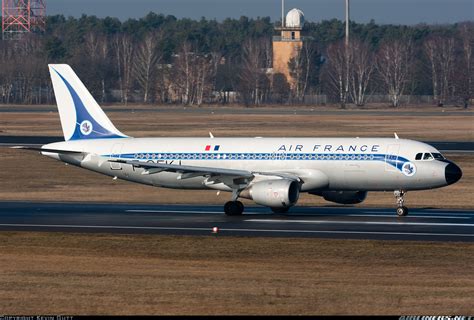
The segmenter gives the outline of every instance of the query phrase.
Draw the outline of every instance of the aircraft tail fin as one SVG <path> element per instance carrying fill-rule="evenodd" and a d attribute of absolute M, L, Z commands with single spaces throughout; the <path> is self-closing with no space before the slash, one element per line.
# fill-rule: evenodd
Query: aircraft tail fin
<path fill-rule="evenodd" d="M 115 138 L 126 138 L 127 136 L 120 132 L 113 124 L 69 65 L 65 64 L 50 64 L 49 69 L 61 121 L 65 141 L 73 140 Z"/>

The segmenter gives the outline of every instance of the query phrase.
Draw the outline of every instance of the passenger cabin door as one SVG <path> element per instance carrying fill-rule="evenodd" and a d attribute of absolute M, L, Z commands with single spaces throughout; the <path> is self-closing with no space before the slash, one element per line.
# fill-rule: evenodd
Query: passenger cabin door
<path fill-rule="evenodd" d="M 113 145 L 110 156 L 110 159 L 120 159 L 121 154 L 123 146 L 123 143 L 118 143 Z M 122 170 L 122 164 L 120 163 L 113 162 L 109 162 L 110 164 L 110 168 L 113 170 Z"/>
<path fill-rule="evenodd" d="M 387 150 L 385 157 L 385 171 L 397 171 L 396 165 L 398 161 L 398 156 L 400 148 L 400 144 L 390 144 L 392 145 L 388 145 Z"/>

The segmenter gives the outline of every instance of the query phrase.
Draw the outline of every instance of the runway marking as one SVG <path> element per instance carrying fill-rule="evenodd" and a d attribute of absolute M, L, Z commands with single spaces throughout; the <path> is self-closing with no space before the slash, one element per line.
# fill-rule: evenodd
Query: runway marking
<path fill-rule="evenodd" d="M 220 228 L 220 231 L 237 232 L 252 232 L 275 233 L 297 233 L 330 234 L 357 234 L 361 235 L 365 234 L 372 235 L 398 235 L 421 236 L 440 236 L 463 237 L 474 237 L 474 234 L 442 233 L 429 233 L 421 232 L 423 233 L 409 232 L 388 232 L 366 231 L 341 231 L 337 230 L 333 231 L 307 230 L 290 230 L 284 229 L 280 230 L 276 229 L 247 229 L 225 228 Z M 149 230 L 169 230 L 192 231 L 207 231 L 211 234 L 212 228 L 195 228 L 173 227 L 150 227 L 128 226 L 108 226 L 68 225 L 45 225 L 23 224 L 0 224 L 0 227 L 8 227 L 49 228 L 71 228 L 100 229 Z"/>
<path fill-rule="evenodd" d="M 446 219 L 472 219 L 471 217 L 461 216 L 436 216 L 428 215 L 430 216 L 420 215 L 408 215 L 408 216 L 404 218 L 427 218 Z M 387 215 L 372 215 L 354 214 L 348 214 L 350 215 L 345 215 L 343 216 L 363 217 L 396 217 L 396 215 L 395 214 Z"/>
<path fill-rule="evenodd" d="M 129 210 L 125 210 L 126 212 L 147 213 L 162 213 L 195 214 L 223 214 L 223 211 L 202 211 L 194 210 L 196 211 L 174 210 L 159 210 L 131 209 Z M 428 218 L 451 219 L 471 219 L 471 217 L 461 216 L 447 216 L 445 217 L 429 215 L 431 216 L 423 216 L 418 214 L 416 215 L 409 215 L 408 218 L 414 217 L 419 218 Z M 344 214 L 343 216 L 366 217 L 396 217 L 396 214 L 384 215 L 377 215 L 348 214 Z M 245 212 L 244 215 L 261 215 L 265 214 L 272 215 L 272 213 L 262 212 Z M 296 215 L 301 214 L 305 214 L 308 212 L 290 212 L 289 215 L 293 214 Z M 329 212 L 324 214 L 322 213 L 314 213 L 314 215 L 331 215 L 331 213 Z M 334 216 L 339 216 L 342 214 L 334 214 Z M 381 213 L 390 213 L 388 212 L 378 212 Z M 378 213 L 376 212 L 370 212 L 373 213 Z"/>
<path fill-rule="evenodd" d="M 354 224 L 377 225 L 407 225 L 430 226 L 446 226 L 469 227 L 474 227 L 474 224 L 450 223 L 446 223 L 412 222 L 389 222 L 361 221 L 346 221 L 324 220 L 293 220 L 271 219 L 247 219 L 246 222 L 255 222 L 274 223 L 272 222 L 281 223 L 297 223 L 320 224 Z"/>
<path fill-rule="evenodd" d="M 128 210 L 124 210 L 127 212 L 146 213 L 193 213 L 212 214 L 222 213 L 224 212 L 214 211 L 197 211 L 199 210 L 193 211 L 189 211 L 181 210 L 183 211 L 177 210 L 147 210 L 135 209 L 132 209 Z"/>
<path fill-rule="evenodd" d="M 449 216 L 454 213 L 454 214 L 468 216 L 473 216 L 474 212 L 470 211 L 466 211 L 465 213 L 461 212 L 417 212 L 413 214 L 420 215 L 444 215 Z M 368 213 L 368 214 L 372 213 L 377 214 L 392 214 L 392 216 L 395 216 L 395 213 L 391 211 L 364 211 L 364 213 Z M 412 216 L 414 215 L 409 214 L 408 217 Z"/>
<path fill-rule="evenodd" d="M 197 211 L 199 210 L 191 211 L 187 211 L 181 210 L 183 211 L 177 210 L 145 210 L 135 209 L 131 209 L 129 210 L 125 210 L 126 212 L 147 213 L 178 213 L 188 214 L 186 213 L 195 214 L 219 214 L 224 215 L 224 211 Z M 270 212 L 245 212 L 245 215 L 254 215 L 271 214 Z"/>

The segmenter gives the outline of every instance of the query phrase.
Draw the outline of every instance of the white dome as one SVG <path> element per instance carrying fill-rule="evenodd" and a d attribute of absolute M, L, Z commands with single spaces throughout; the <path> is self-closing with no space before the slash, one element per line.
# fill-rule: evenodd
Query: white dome
<path fill-rule="evenodd" d="M 299 9 L 295 8 L 291 10 L 290 10 L 286 16 L 286 24 L 285 22 L 286 27 L 295 28 L 302 28 L 304 23 L 304 13 Z"/>

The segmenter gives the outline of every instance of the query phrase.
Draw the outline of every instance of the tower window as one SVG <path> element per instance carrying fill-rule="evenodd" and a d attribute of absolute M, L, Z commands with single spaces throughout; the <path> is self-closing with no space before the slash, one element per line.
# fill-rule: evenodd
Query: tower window
<path fill-rule="evenodd" d="M 295 32 L 291 32 L 291 39 L 294 40 L 295 40 Z"/>

